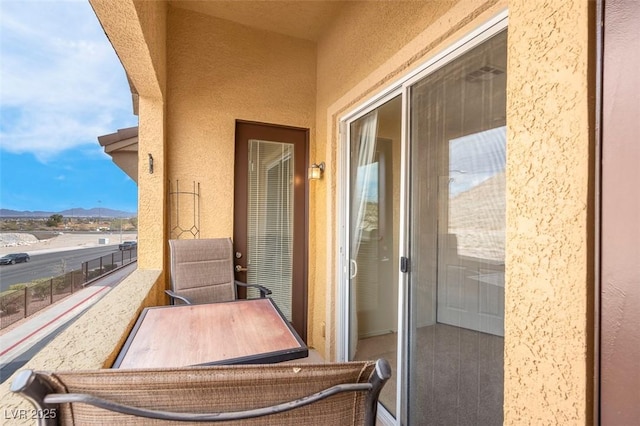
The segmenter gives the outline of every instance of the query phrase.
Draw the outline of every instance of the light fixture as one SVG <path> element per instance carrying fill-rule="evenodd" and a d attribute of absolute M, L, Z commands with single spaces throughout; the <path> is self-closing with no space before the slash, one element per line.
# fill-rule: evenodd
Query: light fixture
<path fill-rule="evenodd" d="M 154 161 L 153 157 L 151 153 L 148 154 L 148 159 L 149 173 L 152 174 L 154 173 Z"/>
<path fill-rule="evenodd" d="M 323 173 L 325 168 L 325 164 L 326 163 L 322 162 L 318 164 L 317 163 L 313 163 L 308 170 L 308 176 L 309 180 L 316 180 L 321 179 Z"/>

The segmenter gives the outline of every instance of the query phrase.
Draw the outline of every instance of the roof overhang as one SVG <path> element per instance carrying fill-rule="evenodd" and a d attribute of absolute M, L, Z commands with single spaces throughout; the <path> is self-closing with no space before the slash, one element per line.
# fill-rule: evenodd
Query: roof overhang
<path fill-rule="evenodd" d="M 113 162 L 120 168 L 133 180 L 137 183 L 137 179 L 138 141 L 138 126 L 122 129 L 120 129 L 116 132 L 98 137 L 98 142 L 104 149 L 105 153 L 111 156 Z"/>

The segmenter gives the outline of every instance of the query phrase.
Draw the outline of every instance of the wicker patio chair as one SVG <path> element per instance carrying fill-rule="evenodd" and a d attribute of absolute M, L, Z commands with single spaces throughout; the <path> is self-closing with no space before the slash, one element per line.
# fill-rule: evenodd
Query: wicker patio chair
<path fill-rule="evenodd" d="M 187 304 L 195 304 L 221 302 L 235 300 L 237 296 L 237 286 L 257 288 L 260 292 L 260 297 L 265 297 L 272 292 L 264 286 L 243 283 L 234 279 L 234 267 L 233 246 L 230 238 L 169 240 L 170 254 L 170 272 L 171 290 L 165 290 L 173 303 L 180 301 Z"/>
<path fill-rule="evenodd" d="M 391 375 L 391 368 L 385 359 L 375 361 L 317 364 L 282 364 L 230 366 L 191 367 L 178 369 L 110 370 L 63 372 L 37 372 L 26 370 L 20 371 L 11 385 L 11 390 L 27 398 L 41 415 L 38 425 L 161 425 L 197 422 L 223 424 L 295 426 L 304 425 L 374 425 L 376 420 L 377 402 L 381 389 Z"/>

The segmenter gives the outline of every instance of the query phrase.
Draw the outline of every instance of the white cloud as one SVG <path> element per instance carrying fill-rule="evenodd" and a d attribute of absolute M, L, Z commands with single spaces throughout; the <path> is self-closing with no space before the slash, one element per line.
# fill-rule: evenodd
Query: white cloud
<path fill-rule="evenodd" d="M 2 108 L 0 127 L 0 149 L 15 153 L 32 153 L 42 162 L 48 161 L 62 151 L 87 144 L 97 144 L 97 136 L 113 132 L 119 128 L 135 125 L 136 119 L 132 113 L 130 93 L 125 74 L 95 15 L 87 1 L 4 1 L 0 2 L 0 100 Z"/>

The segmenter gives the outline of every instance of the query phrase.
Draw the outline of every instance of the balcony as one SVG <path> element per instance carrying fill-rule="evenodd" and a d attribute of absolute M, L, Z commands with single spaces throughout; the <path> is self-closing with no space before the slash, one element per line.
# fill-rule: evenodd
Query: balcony
<path fill-rule="evenodd" d="M 144 307 L 162 304 L 164 300 L 163 292 L 164 284 L 162 271 L 137 269 L 46 346 L 23 367 L 38 370 L 72 370 L 110 368 L 139 313 Z M 11 394 L 9 390 L 10 378 L 0 385 L 0 392 L 5 412 L 12 410 L 27 410 L 31 408 L 28 402 L 19 396 Z M 32 424 L 33 420 L 29 419 L 23 424 Z"/>
<path fill-rule="evenodd" d="M 56 337 L 23 366 L 18 369 L 49 370 L 91 370 L 105 368 L 110 368 L 135 322 L 143 308 L 164 304 L 164 283 L 162 271 L 137 269 L 123 280 Z M 5 413 L 20 410 L 28 410 L 32 408 L 27 401 L 8 390 L 15 373 L 0 385 L 0 392 Z M 309 357 L 294 362 L 324 362 L 322 357 L 316 350 L 309 350 Z M 33 419 L 24 419 L 24 423 L 17 419 L 14 424 L 32 424 Z"/>

